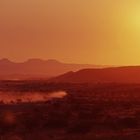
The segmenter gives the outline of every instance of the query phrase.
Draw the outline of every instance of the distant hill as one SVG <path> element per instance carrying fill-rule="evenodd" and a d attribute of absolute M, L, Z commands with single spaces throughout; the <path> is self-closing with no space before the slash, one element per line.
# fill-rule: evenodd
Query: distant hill
<path fill-rule="evenodd" d="M 50 79 L 49 82 L 72 83 L 140 83 L 140 66 L 132 66 L 128 67 L 122 67 L 112 68 L 94 69 L 85 69 L 75 72 L 69 72 L 59 76 L 55 78 Z"/>
<path fill-rule="evenodd" d="M 34 79 L 47 78 L 57 76 L 61 74 L 65 73 L 69 71 L 76 71 L 85 68 L 94 68 L 105 67 L 103 66 L 92 65 L 84 64 L 69 64 L 60 62 L 56 60 L 51 59 L 49 60 L 34 59 L 30 59 L 22 63 L 16 63 L 11 61 L 7 59 L 1 59 L 0 62 L 0 79 L 20 79 L 29 79 L 36 78 Z"/>

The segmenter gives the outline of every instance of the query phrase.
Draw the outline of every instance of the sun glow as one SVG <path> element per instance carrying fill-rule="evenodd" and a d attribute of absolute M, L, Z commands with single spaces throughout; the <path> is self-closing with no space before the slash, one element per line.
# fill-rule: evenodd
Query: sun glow
<path fill-rule="evenodd" d="M 126 17 L 126 23 L 124 24 L 128 25 L 128 29 L 129 28 L 136 31 L 140 30 L 140 11 L 139 6 L 135 6 L 137 5 L 133 6 L 130 8 L 126 9 L 126 11 L 124 17 L 125 17 L 124 20 Z"/>
<path fill-rule="evenodd" d="M 134 11 L 133 11 L 131 15 L 129 16 L 131 16 L 130 20 L 130 24 L 134 29 L 139 30 L 140 30 L 140 10 L 136 10 Z"/>

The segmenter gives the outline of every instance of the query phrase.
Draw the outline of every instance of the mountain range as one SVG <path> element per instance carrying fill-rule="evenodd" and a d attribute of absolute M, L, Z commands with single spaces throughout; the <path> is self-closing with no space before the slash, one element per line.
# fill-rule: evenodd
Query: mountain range
<path fill-rule="evenodd" d="M 13 62 L 7 59 L 1 59 L 0 62 L 0 79 L 4 79 L 8 80 L 15 79 L 21 79 L 44 78 L 48 78 L 60 75 L 65 73 L 69 71 L 75 71 L 86 68 L 95 68 L 106 67 L 104 66 L 93 65 L 83 64 L 77 64 L 63 63 L 53 59 L 45 60 L 38 59 L 34 58 L 36 59 L 30 59 L 24 62 L 18 63 Z"/>
<path fill-rule="evenodd" d="M 125 66 L 127 67 L 122 67 L 104 68 L 100 69 L 96 68 L 97 69 L 83 69 L 76 72 L 72 72 L 72 71 L 59 76 L 51 79 L 50 78 L 49 82 L 69 83 L 140 83 L 140 66 Z"/>

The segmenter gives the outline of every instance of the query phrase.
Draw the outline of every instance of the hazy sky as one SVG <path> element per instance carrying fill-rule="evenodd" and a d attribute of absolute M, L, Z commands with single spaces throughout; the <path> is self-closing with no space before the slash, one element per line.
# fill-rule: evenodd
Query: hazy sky
<path fill-rule="evenodd" d="M 1 0 L 0 3 L 0 58 L 8 58 L 15 61 L 23 61 L 29 58 L 40 58 L 47 59 L 52 58 L 57 59 L 61 61 L 68 62 L 82 63 L 105 64 L 130 65 L 140 64 L 140 0 Z"/>

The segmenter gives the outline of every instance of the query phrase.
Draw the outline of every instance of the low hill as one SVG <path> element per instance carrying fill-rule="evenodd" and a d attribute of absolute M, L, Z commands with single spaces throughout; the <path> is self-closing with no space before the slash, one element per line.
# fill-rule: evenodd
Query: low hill
<path fill-rule="evenodd" d="M 86 69 L 80 70 L 76 72 L 69 72 L 59 76 L 55 78 L 50 79 L 49 82 L 53 82 L 68 83 L 140 83 L 140 66 L 132 66 L 128 67 L 123 67 L 111 68 L 93 69 Z"/>

